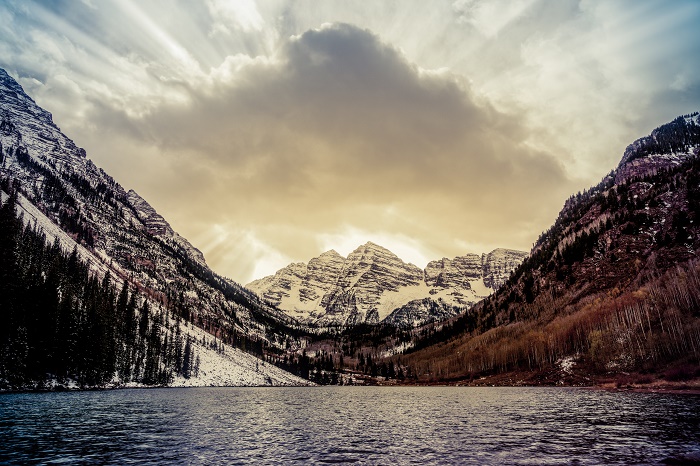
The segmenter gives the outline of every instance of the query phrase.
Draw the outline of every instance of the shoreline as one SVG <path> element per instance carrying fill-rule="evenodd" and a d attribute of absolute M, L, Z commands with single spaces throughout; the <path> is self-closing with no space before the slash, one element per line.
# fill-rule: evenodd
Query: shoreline
<path fill-rule="evenodd" d="M 432 382 L 396 383 L 380 383 L 372 385 L 326 385 L 330 387 L 447 387 L 497 388 L 501 387 L 520 388 L 571 388 L 612 392 L 647 393 L 687 395 L 700 395 L 700 378 L 684 381 L 675 381 L 657 380 L 647 384 L 620 384 L 614 381 L 606 380 L 593 380 L 591 384 L 535 383 L 490 383 L 489 377 L 475 381 L 466 382 L 462 381 L 445 382 L 437 381 Z M 188 386 L 166 385 L 142 386 L 122 386 L 102 386 L 81 388 L 77 387 L 61 387 L 34 389 L 29 388 L 11 389 L 0 389 L 0 396 L 5 394 L 87 392 L 123 390 L 173 389 L 182 388 L 313 388 L 324 387 L 324 385 L 313 386 L 281 385 L 196 385 Z"/>
<path fill-rule="evenodd" d="M 613 383 L 604 383 L 598 384 L 588 388 L 592 389 L 615 392 L 648 393 L 671 394 L 700 395 L 700 381 L 696 379 L 689 381 L 691 383 L 683 382 L 657 381 L 649 384 L 631 384 L 619 386 Z"/>

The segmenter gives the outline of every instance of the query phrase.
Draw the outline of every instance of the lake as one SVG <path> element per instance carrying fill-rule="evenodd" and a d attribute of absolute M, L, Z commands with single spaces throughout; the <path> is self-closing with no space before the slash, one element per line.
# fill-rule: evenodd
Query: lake
<path fill-rule="evenodd" d="M 680 464 L 684 461 L 700 460 L 700 396 L 618 392 L 560 388 L 383 387 L 318 387 L 310 388 L 206 388 L 140 389 L 87 392 L 0 394 L 0 464 L 399 464 Z"/>

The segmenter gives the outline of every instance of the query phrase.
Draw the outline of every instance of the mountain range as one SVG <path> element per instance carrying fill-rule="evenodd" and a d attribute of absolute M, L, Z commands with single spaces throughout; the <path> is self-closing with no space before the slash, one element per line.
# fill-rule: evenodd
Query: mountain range
<path fill-rule="evenodd" d="M 271 275 L 251 282 L 245 286 L 256 292 L 267 301 L 283 310 L 296 319 L 319 326 L 342 326 L 383 322 L 402 327 L 418 326 L 434 320 L 441 320 L 458 314 L 490 294 L 506 281 L 511 272 L 522 262 L 528 253 L 506 249 L 497 249 L 487 254 L 469 254 L 451 259 L 445 258 L 428 263 L 425 270 L 404 261 L 388 250 L 370 241 L 352 251 L 345 259 L 333 249 L 305 263 L 293 263 Z M 433 301 L 434 305 L 426 306 L 425 300 Z"/>
<path fill-rule="evenodd" d="M 591 384 L 602 377 L 689 379 L 700 375 L 700 114 L 680 116 L 628 146 L 618 166 L 597 185 L 568 199 L 551 227 L 539 237 L 530 253 L 502 249 L 430 262 L 423 270 L 370 241 L 344 257 L 331 250 L 305 263 L 292 264 L 244 287 L 210 270 L 202 253 L 182 236 L 135 190 L 127 190 L 89 160 L 85 151 L 62 133 L 48 112 L 38 106 L 4 70 L 0 70 L 0 307 L 4 319 L 0 334 L 0 389 L 156 385 L 304 385 L 310 379 L 322 383 L 352 383 L 393 379 L 426 382 L 460 382 Z"/>

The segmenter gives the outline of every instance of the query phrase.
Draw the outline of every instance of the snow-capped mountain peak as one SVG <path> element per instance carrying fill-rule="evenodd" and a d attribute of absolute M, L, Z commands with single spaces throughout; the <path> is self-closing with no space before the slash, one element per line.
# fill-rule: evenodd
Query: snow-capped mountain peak
<path fill-rule="evenodd" d="M 273 275 L 251 282 L 247 287 L 296 318 L 320 325 L 348 325 L 386 321 L 395 325 L 418 324 L 431 319 L 449 317 L 488 295 L 505 282 L 511 272 L 528 254 L 500 248 L 487 254 L 469 254 L 451 259 L 446 258 L 430 262 L 424 270 L 402 260 L 389 250 L 372 242 L 368 242 L 357 248 L 344 258 L 334 251 L 326 252 L 308 262 L 290 264 Z M 414 300 L 418 304 L 409 308 L 405 307 Z M 440 305 L 429 305 L 425 299 L 431 300 Z"/>

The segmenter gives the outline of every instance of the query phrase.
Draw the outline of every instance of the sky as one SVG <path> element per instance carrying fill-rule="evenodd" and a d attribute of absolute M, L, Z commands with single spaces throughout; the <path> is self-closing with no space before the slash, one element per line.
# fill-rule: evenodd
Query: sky
<path fill-rule="evenodd" d="M 0 5 L 0 64 L 90 157 L 125 188 L 137 191 L 180 233 L 203 252 L 209 265 L 217 272 L 244 284 L 294 262 L 306 261 L 331 248 L 344 255 L 370 240 L 421 267 L 431 260 L 504 247 L 529 251 L 539 234 L 551 226 L 568 196 L 595 184 L 617 165 L 627 145 L 677 116 L 700 110 L 700 1 L 573 1 L 569 0 L 343 1 L 270 0 L 50 1 L 5 0 Z"/>

